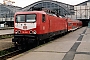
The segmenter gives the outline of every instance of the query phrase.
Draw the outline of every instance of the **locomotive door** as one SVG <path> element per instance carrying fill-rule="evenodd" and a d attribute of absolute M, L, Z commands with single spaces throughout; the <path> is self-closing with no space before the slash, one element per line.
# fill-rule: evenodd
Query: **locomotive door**
<path fill-rule="evenodd" d="M 43 33 L 48 33 L 49 31 L 48 32 L 49 27 L 48 20 L 48 16 L 44 14 L 42 14 L 42 27 Z"/>
<path fill-rule="evenodd" d="M 49 18 L 49 32 L 51 32 L 51 20 Z"/>
<path fill-rule="evenodd" d="M 49 19 L 49 32 L 52 32 L 52 22 L 51 18 L 53 18 L 49 16 L 48 21 Z"/>
<path fill-rule="evenodd" d="M 49 18 L 49 29 L 50 37 L 54 36 L 56 34 L 54 33 L 56 30 L 56 24 L 55 26 L 56 22 L 56 18 L 55 20 L 56 17 L 52 16 L 49 16 L 48 20 Z"/>

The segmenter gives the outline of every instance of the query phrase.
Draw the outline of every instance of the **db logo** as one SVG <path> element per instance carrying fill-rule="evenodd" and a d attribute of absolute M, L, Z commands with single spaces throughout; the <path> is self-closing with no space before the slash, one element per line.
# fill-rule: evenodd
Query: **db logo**
<path fill-rule="evenodd" d="M 23 26 L 23 29 L 27 29 L 27 26 Z"/>

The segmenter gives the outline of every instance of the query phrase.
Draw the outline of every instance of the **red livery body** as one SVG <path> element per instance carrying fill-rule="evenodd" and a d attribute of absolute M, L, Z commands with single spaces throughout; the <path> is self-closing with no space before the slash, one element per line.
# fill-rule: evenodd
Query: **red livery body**
<path fill-rule="evenodd" d="M 56 35 L 62 34 L 69 31 L 74 29 L 80 26 L 81 27 L 82 26 L 82 22 L 81 22 L 77 20 L 78 21 L 73 21 L 73 20 L 60 17 L 54 14 L 50 14 L 43 11 L 31 11 L 27 12 L 19 12 L 15 13 L 14 19 L 15 17 L 14 22 L 14 39 L 13 37 L 12 42 L 14 42 L 16 44 L 30 44 L 30 43 L 35 41 L 38 42 L 38 41 L 46 39 Z"/>

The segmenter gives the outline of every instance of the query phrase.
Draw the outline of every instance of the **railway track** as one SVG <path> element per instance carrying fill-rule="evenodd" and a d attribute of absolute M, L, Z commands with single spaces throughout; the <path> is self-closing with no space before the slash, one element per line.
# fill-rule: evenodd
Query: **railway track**
<path fill-rule="evenodd" d="M 8 58 L 15 56 L 17 53 L 18 52 L 22 51 L 20 50 L 19 50 L 15 47 L 11 47 L 11 48 L 0 51 L 0 60 L 6 60 Z"/>
<path fill-rule="evenodd" d="M 30 49 L 19 49 L 16 47 L 11 47 L 11 48 L 0 51 L 0 60 L 5 60 L 12 57 L 22 53 L 28 51 Z"/>

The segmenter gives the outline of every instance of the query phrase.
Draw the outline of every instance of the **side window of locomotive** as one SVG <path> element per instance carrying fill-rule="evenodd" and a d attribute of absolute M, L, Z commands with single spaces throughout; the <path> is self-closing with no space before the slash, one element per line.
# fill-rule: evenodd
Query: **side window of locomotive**
<path fill-rule="evenodd" d="M 17 24 L 19 22 L 25 22 L 25 15 L 18 15 L 16 16 L 16 20 Z"/>
<path fill-rule="evenodd" d="M 45 16 L 46 15 L 42 14 L 42 22 L 45 22 L 46 18 L 45 20 Z"/>
<path fill-rule="evenodd" d="M 36 20 L 36 15 L 34 14 L 29 14 L 31 15 L 26 15 L 26 22 L 35 22 Z"/>

